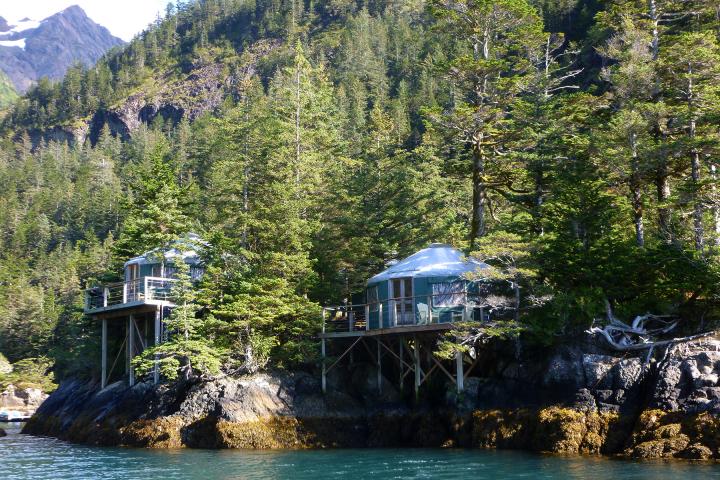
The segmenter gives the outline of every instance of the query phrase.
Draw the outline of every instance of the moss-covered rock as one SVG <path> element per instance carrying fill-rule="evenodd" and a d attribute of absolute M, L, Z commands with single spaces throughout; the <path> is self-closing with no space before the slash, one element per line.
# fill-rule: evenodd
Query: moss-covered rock
<path fill-rule="evenodd" d="M 619 415 L 611 413 L 584 412 L 555 406 L 537 410 L 522 409 L 509 411 L 498 410 L 476 411 L 473 415 L 473 445 L 477 447 L 522 449 L 569 454 L 583 453 L 588 454 L 606 453 L 608 449 L 608 439 L 615 440 L 611 434 L 614 425 L 619 424 Z"/>
<path fill-rule="evenodd" d="M 183 446 L 181 435 L 181 429 L 184 425 L 183 419 L 175 416 L 149 420 L 137 420 L 131 423 L 127 426 L 121 429 L 121 442 L 123 445 L 149 448 L 179 448 Z"/>

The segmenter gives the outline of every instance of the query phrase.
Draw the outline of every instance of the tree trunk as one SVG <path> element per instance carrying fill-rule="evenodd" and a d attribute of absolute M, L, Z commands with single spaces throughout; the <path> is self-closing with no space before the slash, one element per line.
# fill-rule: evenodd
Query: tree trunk
<path fill-rule="evenodd" d="M 663 241 L 667 243 L 672 243 L 674 239 L 671 224 L 671 210 L 668 204 L 671 192 L 670 188 L 668 167 L 666 158 L 662 158 L 656 173 L 656 182 L 658 209 L 658 227 L 660 235 Z"/>
<path fill-rule="evenodd" d="M 485 234 L 485 216 L 486 192 L 484 183 L 485 163 L 484 153 L 481 146 L 476 144 L 473 150 L 473 170 L 472 174 L 473 188 L 472 213 L 472 217 L 470 233 L 470 241 L 471 247 L 475 247 L 478 239 Z M 481 139 L 478 143 L 482 142 Z"/>
<path fill-rule="evenodd" d="M 701 251 L 704 247 L 704 238 L 703 219 L 704 207 L 699 197 L 700 169 L 700 156 L 698 151 L 694 148 L 691 154 L 691 173 L 693 185 L 693 219 L 694 241 L 696 250 Z"/>
<path fill-rule="evenodd" d="M 699 193 L 700 187 L 700 154 L 695 144 L 696 130 L 696 121 L 694 111 L 694 98 L 693 69 L 691 63 L 688 67 L 688 109 L 690 113 L 689 135 L 691 147 L 691 168 L 692 190 L 693 212 L 693 232 L 695 248 L 699 251 L 703 250 L 704 246 L 703 217 L 704 209 Z"/>
<path fill-rule="evenodd" d="M 632 154 L 631 167 L 631 174 L 629 184 L 636 235 L 636 243 L 638 247 L 644 247 L 645 241 L 641 184 L 641 178 L 637 148 L 637 133 L 630 133 L 630 142 Z"/>
<path fill-rule="evenodd" d="M 296 61 L 295 83 L 296 95 L 295 102 L 296 100 L 295 111 L 295 164 L 296 186 L 300 186 L 300 166 L 301 144 L 300 140 L 301 138 L 301 131 L 300 133 L 301 121 L 300 117 L 301 115 L 301 92 L 300 79 L 301 81 L 300 65 Z"/>
<path fill-rule="evenodd" d="M 715 164 L 711 164 L 711 173 L 712 181 L 711 185 L 712 197 L 712 210 L 714 226 L 714 243 L 715 247 L 720 246 L 720 205 L 718 204 L 717 185 L 717 168 Z"/>
<path fill-rule="evenodd" d="M 545 197 L 543 169 L 540 166 L 535 173 L 535 181 L 534 204 L 533 213 L 536 233 L 540 236 L 544 236 L 544 228 L 542 218 L 542 209 Z"/>

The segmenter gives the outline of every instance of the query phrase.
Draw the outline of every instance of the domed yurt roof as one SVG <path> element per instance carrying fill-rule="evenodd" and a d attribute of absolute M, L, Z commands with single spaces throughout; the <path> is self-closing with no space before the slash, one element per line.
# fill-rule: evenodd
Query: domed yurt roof
<path fill-rule="evenodd" d="M 180 257 L 187 263 L 192 265 L 197 264 L 201 261 L 199 252 L 210 244 L 200 238 L 197 234 L 190 233 L 174 241 L 166 248 L 158 248 L 144 253 L 125 262 L 125 266 L 132 264 L 156 264 L 162 262 L 171 263 Z"/>
<path fill-rule="evenodd" d="M 470 258 L 457 249 L 445 244 L 431 244 L 431 245 L 398 262 L 382 272 L 374 276 L 367 281 L 368 285 L 385 281 L 393 278 L 412 277 L 460 277 L 467 273 L 483 268 L 487 268 L 486 264 Z"/>

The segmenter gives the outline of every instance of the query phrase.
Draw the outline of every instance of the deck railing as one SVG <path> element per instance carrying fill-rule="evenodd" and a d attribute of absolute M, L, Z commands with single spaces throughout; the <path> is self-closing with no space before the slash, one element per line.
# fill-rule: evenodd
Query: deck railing
<path fill-rule="evenodd" d="M 174 279 L 157 277 L 146 276 L 124 282 L 113 283 L 91 288 L 86 291 L 86 311 L 116 306 L 139 301 L 170 301 L 171 290 Z"/>
<path fill-rule="evenodd" d="M 448 294 L 431 294 L 422 296 L 402 297 L 364 304 L 351 304 L 323 307 L 322 311 L 323 321 L 323 333 L 358 331 L 380 328 L 391 328 L 401 326 L 426 325 L 466 321 L 480 321 L 486 317 L 482 307 L 466 299 L 458 303 L 447 303 Z"/>

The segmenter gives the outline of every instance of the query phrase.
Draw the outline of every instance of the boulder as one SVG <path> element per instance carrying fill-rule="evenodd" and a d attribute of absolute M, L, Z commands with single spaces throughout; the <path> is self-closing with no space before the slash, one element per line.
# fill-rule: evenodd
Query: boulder
<path fill-rule="evenodd" d="M 604 355 L 592 354 L 583 354 L 582 364 L 585 377 L 585 387 L 592 389 L 611 389 L 613 384 L 611 372 L 616 361 L 614 357 Z"/>

